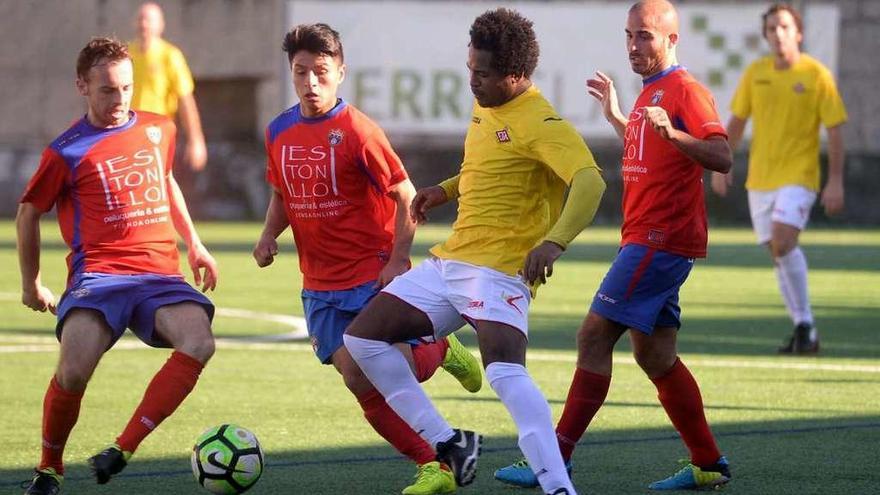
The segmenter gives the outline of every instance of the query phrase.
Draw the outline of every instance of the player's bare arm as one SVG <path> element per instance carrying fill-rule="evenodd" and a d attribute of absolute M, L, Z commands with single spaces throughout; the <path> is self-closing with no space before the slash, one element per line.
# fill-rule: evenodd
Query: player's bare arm
<path fill-rule="evenodd" d="M 194 277 L 194 284 L 204 292 L 215 289 L 219 276 L 219 270 L 216 262 L 202 243 L 196 231 L 186 205 L 182 192 L 173 176 L 169 176 L 168 183 L 168 189 L 171 194 L 170 199 L 171 216 L 175 229 L 184 241 L 187 247 L 187 258 Z"/>
<path fill-rule="evenodd" d="M 683 131 L 674 128 L 666 110 L 661 107 L 649 106 L 645 108 L 645 118 L 655 131 L 662 137 L 671 142 L 686 155 L 707 169 L 722 173 L 728 173 L 732 166 L 732 154 L 730 146 L 726 138 L 721 136 L 711 136 L 705 139 L 698 139 Z"/>
<path fill-rule="evenodd" d="M 278 253 L 277 237 L 289 227 L 289 222 L 286 216 L 284 207 L 283 198 L 280 192 L 274 189 L 267 210 L 263 230 L 253 251 L 253 256 L 259 268 L 268 266 L 272 264 L 275 257 Z"/>
<path fill-rule="evenodd" d="M 412 221 L 421 224 L 428 221 L 427 211 L 435 207 L 446 203 L 449 199 L 444 188 L 438 185 L 419 189 L 415 195 L 411 204 L 410 213 Z"/>
<path fill-rule="evenodd" d="M 40 229 L 39 222 L 43 212 L 30 203 L 21 203 L 16 217 L 17 243 L 20 269 L 22 280 L 22 303 L 33 310 L 44 312 L 48 309 L 53 314 L 57 313 L 54 296 L 50 290 L 42 285 L 40 275 Z"/>
<path fill-rule="evenodd" d="M 388 194 L 395 201 L 397 209 L 395 220 L 395 233 L 393 245 L 389 260 L 380 272 L 376 287 L 384 287 L 396 277 L 407 271 L 411 266 L 410 253 L 417 223 L 409 215 L 409 206 L 412 202 L 416 194 L 414 186 L 408 178 L 393 187 Z"/>
<path fill-rule="evenodd" d="M 731 116 L 726 129 L 728 133 L 728 143 L 732 152 L 736 150 L 741 142 L 747 121 L 735 116 Z M 718 195 L 722 197 L 726 196 L 729 188 L 733 183 L 734 176 L 733 167 L 726 175 L 718 172 L 713 172 L 711 178 L 711 189 Z"/>
<path fill-rule="evenodd" d="M 588 79 L 586 83 L 588 93 L 595 98 L 602 105 L 603 113 L 606 119 L 613 127 L 621 140 L 624 138 L 625 129 L 627 124 L 627 120 L 622 113 L 620 109 L 615 87 L 612 79 L 600 71 L 597 71 L 595 78 Z"/>
<path fill-rule="evenodd" d="M 844 173 L 845 151 L 842 132 L 842 125 L 838 125 L 827 129 L 828 137 L 828 179 L 826 184 L 821 193 L 821 204 L 824 206 L 826 214 L 830 216 L 840 213 L 843 209 L 845 200 L 843 178 Z"/>
<path fill-rule="evenodd" d="M 181 125 L 187 137 L 184 158 L 187 165 L 194 171 L 199 171 L 205 168 L 207 161 L 207 150 L 198 109 L 193 94 L 179 97 L 179 105 Z"/>

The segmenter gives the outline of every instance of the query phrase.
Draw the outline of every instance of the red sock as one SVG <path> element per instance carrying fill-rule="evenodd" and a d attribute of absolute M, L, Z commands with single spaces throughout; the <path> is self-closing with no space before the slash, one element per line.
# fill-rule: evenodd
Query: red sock
<path fill-rule="evenodd" d="M 83 393 L 75 393 L 64 390 L 58 383 L 57 378 L 53 375 L 44 398 L 43 409 L 42 440 L 42 454 L 39 469 L 53 468 L 59 474 L 64 474 L 63 453 L 69 435 L 77 421 Z"/>
<path fill-rule="evenodd" d="M 146 389 L 142 400 L 125 429 L 116 441 L 123 451 L 134 452 L 143 439 L 150 433 L 166 418 L 172 414 L 194 388 L 203 366 L 199 361 L 183 353 L 174 351 L 165 364 L 156 374 Z"/>
<path fill-rule="evenodd" d="M 576 369 L 564 408 L 562 416 L 557 424 L 556 433 L 562 455 L 565 461 L 570 460 L 577 443 L 584 433 L 589 424 L 604 402 L 610 386 L 611 377 L 594 373 L 580 368 Z"/>
<path fill-rule="evenodd" d="M 703 467 L 710 466 L 717 462 L 721 455 L 705 418 L 703 403 L 698 385 L 686 366 L 678 358 L 671 369 L 663 376 L 652 380 L 658 391 L 658 397 L 672 423 L 679 433 L 691 454 L 691 461 L 694 465 Z"/>
<path fill-rule="evenodd" d="M 364 416 L 374 429 L 381 436 L 399 452 L 420 465 L 434 461 L 436 454 L 429 444 L 424 440 L 392 409 L 387 404 L 383 396 L 375 388 L 357 398 L 364 412 Z"/>
<path fill-rule="evenodd" d="M 449 345 L 446 339 L 444 338 L 439 341 L 417 345 L 412 347 L 413 357 L 416 370 L 415 374 L 417 379 L 420 383 L 427 381 L 441 365 L 445 357 Z"/>

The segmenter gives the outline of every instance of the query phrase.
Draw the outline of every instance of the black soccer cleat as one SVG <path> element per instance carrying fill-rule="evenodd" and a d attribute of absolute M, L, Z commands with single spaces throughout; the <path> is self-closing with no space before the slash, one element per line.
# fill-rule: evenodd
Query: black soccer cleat
<path fill-rule="evenodd" d="M 562 487 L 551 493 L 546 494 L 549 495 L 570 495 L 570 493 L 568 489 L 564 487 Z"/>
<path fill-rule="evenodd" d="M 814 341 L 810 337 L 814 330 L 813 326 L 807 323 L 800 323 L 794 329 L 792 335 L 783 346 L 778 348 L 779 354 L 817 354 L 819 350 L 819 341 L 818 336 Z"/>
<path fill-rule="evenodd" d="M 453 429 L 454 436 L 447 441 L 438 443 L 436 447 L 437 461 L 445 464 L 452 470 L 457 485 L 465 486 L 473 482 L 476 475 L 477 461 L 481 453 L 482 439 L 481 435 L 472 431 Z"/>
<path fill-rule="evenodd" d="M 35 475 L 32 481 L 22 483 L 22 488 L 26 488 L 24 495 L 56 495 L 60 494 L 63 477 L 55 473 L 54 469 L 50 468 L 45 470 L 35 470 Z"/>
<path fill-rule="evenodd" d="M 98 484 L 105 484 L 110 481 L 111 477 L 122 471 L 127 466 L 127 457 L 119 447 L 114 444 L 89 459 L 88 462 L 91 468 L 93 474 Z"/>

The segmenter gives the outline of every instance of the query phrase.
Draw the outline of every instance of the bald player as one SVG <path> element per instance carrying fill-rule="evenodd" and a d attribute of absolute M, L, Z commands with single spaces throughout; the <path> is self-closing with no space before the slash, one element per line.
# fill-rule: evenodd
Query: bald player
<path fill-rule="evenodd" d="M 621 114 L 613 81 L 601 72 L 587 82 L 589 93 L 601 103 L 604 115 L 623 142 L 624 215 L 621 248 L 595 296 L 589 312 L 579 330 L 577 366 L 563 412 L 556 429 L 558 444 L 568 467 L 576 444 L 607 397 L 612 371 L 612 351 L 623 333 L 629 332 L 636 361 L 657 388 L 660 402 L 691 453 L 691 463 L 669 478 L 649 484 L 655 490 L 699 489 L 718 486 L 731 480 L 728 463 L 720 453 L 706 421 L 698 385 L 677 354 L 676 336 L 680 326 L 679 289 L 687 278 L 696 258 L 706 257 L 707 226 L 702 183 L 704 169 L 727 174 L 733 159 L 711 93 L 677 63 L 678 19 L 674 6 L 664 0 L 638 2 L 630 9 L 626 26 L 626 46 L 632 70 L 643 78 L 643 89 L 628 117 Z M 520 486 L 535 486 L 535 476 L 523 460 L 494 473 L 499 481 Z"/>
<path fill-rule="evenodd" d="M 180 112 L 180 124 L 186 136 L 186 142 L 183 158 L 188 169 L 193 172 L 198 172 L 204 169 L 207 159 L 207 151 L 198 110 L 193 94 L 194 84 L 189 67 L 180 49 L 162 38 L 165 26 L 164 15 L 159 5 L 153 2 L 145 2 L 139 9 L 136 23 L 137 39 L 129 43 L 135 78 L 134 91 L 131 104 L 132 109 L 153 112 L 173 118 Z"/>

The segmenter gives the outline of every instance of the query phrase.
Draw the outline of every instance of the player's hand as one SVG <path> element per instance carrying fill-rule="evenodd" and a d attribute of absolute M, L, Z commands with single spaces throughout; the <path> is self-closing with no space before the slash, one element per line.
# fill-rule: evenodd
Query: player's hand
<path fill-rule="evenodd" d="M 278 246 L 277 241 L 274 237 L 265 235 L 260 238 L 253 251 L 253 256 L 259 268 L 262 268 L 270 265 L 274 262 L 274 258 L 278 253 Z"/>
<path fill-rule="evenodd" d="M 38 283 L 35 287 L 27 290 L 23 290 L 22 295 L 22 303 L 33 310 L 43 312 L 49 310 L 53 315 L 56 314 L 56 308 L 55 299 L 50 289 Z"/>
<path fill-rule="evenodd" d="M 612 79 L 600 71 L 596 71 L 596 78 L 591 78 L 586 81 L 587 89 L 588 93 L 599 101 L 602 106 L 603 114 L 607 120 L 611 121 L 616 114 L 620 112 L 616 90 Z"/>
<path fill-rule="evenodd" d="M 711 177 L 711 187 L 713 191 L 716 194 L 721 197 L 726 197 L 729 188 L 733 183 L 733 174 L 732 170 L 726 174 L 724 174 L 717 172 L 712 172 Z"/>
<path fill-rule="evenodd" d="M 217 263 L 204 246 L 200 244 L 188 247 L 188 261 L 193 273 L 195 285 L 201 288 L 202 292 L 215 289 L 217 283 L 219 278 L 219 271 Z"/>
<path fill-rule="evenodd" d="M 527 256 L 522 271 L 523 277 L 528 284 L 533 285 L 537 280 L 542 284 L 546 282 L 553 272 L 553 265 L 556 259 L 560 257 L 563 252 L 563 248 L 555 243 L 548 241 L 544 241 L 539 245 L 530 251 Z"/>
<path fill-rule="evenodd" d="M 419 189 L 412 201 L 410 208 L 410 216 L 413 222 L 420 224 L 427 222 L 427 211 L 432 208 L 447 202 L 448 198 L 445 190 L 439 186 L 432 186 Z"/>
<path fill-rule="evenodd" d="M 844 203 L 844 190 L 842 182 L 838 181 L 828 181 L 821 194 L 821 203 L 824 207 L 825 211 L 828 216 L 833 216 L 843 211 Z"/>
<path fill-rule="evenodd" d="M 668 140 L 675 130 L 665 109 L 655 106 L 649 106 L 644 108 L 645 112 L 645 119 L 652 127 L 663 139 Z"/>
<path fill-rule="evenodd" d="M 393 279 L 409 270 L 411 267 L 411 262 L 408 257 L 403 259 L 391 259 L 382 269 L 374 286 L 377 289 L 381 289 L 390 283 Z"/>
<path fill-rule="evenodd" d="M 205 142 L 202 140 L 194 139 L 187 142 L 184 158 L 186 163 L 192 171 L 199 172 L 205 168 L 207 161 L 207 151 Z"/>

